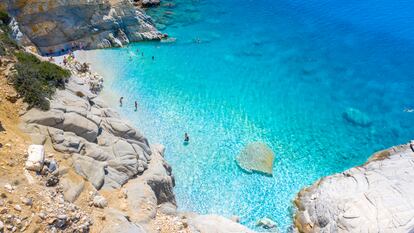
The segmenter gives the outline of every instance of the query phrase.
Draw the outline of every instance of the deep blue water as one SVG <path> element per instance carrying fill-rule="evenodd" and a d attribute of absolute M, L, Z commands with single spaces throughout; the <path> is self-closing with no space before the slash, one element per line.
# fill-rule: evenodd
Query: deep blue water
<path fill-rule="evenodd" d="M 88 55 L 99 59 L 92 65 L 106 76 L 106 88 L 124 97 L 125 106 L 120 110 L 148 136 L 151 142 L 160 142 L 166 145 L 166 157 L 173 168 L 177 185 L 175 189 L 180 209 L 231 216 L 239 215 L 243 224 L 256 229 L 255 221 L 266 216 L 276 221 L 280 230 L 285 233 L 292 222 L 291 217 L 293 213 L 292 200 L 299 190 L 324 176 L 335 173 L 362 163 L 375 151 L 414 139 L 414 114 L 403 110 L 414 108 L 414 2 L 390 0 L 350 0 L 346 1 L 320 0 L 219 0 L 178 0 L 174 1 L 164 0 L 163 6 L 149 11 L 161 29 L 177 40 L 173 43 L 136 43 L 125 48 L 93 51 Z M 276 153 L 273 177 L 243 173 L 233 160 L 246 144 L 255 141 L 266 142 Z M 349 108 L 358 109 L 372 121 L 372 125 L 363 127 L 345 120 L 342 114 Z M 191 141 L 187 147 L 182 144 L 184 131 L 189 133 Z M 139 111 L 133 112 L 133 100 L 139 101 Z"/>

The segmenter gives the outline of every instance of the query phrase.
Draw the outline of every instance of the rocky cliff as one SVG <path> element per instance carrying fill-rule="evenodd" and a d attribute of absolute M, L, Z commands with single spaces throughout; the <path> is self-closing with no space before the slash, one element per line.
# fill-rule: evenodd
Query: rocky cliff
<path fill-rule="evenodd" d="M 103 48 L 114 46 L 121 46 L 132 41 L 153 40 L 159 40 L 164 36 L 155 28 L 151 18 L 146 15 L 145 12 L 133 6 L 130 0 L 18 0 L 7 0 L 0 4 L 15 18 L 13 24 L 15 35 L 24 45 L 32 44 L 36 46 L 40 53 L 44 55 L 57 54 L 70 50 L 82 48 L 86 49 Z"/>
<path fill-rule="evenodd" d="M 341 173 L 323 178 L 311 186 L 302 190 L 298 195 L 295 201 L 297 210 L 295 217 L 295 226 L 297 231 L 304 232 L 414 232 L 414 142 L 407 144 L 394 147 L 374 154 L 364 165 L 349 169 Z"/>

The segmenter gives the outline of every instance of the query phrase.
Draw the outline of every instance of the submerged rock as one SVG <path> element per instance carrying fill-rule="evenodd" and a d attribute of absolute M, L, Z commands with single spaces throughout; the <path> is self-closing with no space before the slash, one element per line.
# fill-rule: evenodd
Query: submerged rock
<path fill-rule="evenodd" d="M 271 229 L 276 227 L 276 223 L 272 220 L 268 218 L 263 218 L 258 221 L 257 221 L 256 225 L 259 226 L 260 226 L 266 229 Z"/>
<path fill-rule="evenodd" d="M 345 120 L 353 124 L 358 125 L 364 127 L 370 126 L 372 122 L 368 115 L 367 115 L 359 110 L 354 108 L 348 108 L 342 115 Z"/>
<path fill-rule="evenodd" d="M 247 145 L 236 158 L 237 164 L 244 170 L 248 172 L 253 172 L 253 171 L 266 174 L 268 175 L 272 175 L 273 166 L 274 158 L 274 152 L 266 144 L 259 142 L 254 142 Z"/>

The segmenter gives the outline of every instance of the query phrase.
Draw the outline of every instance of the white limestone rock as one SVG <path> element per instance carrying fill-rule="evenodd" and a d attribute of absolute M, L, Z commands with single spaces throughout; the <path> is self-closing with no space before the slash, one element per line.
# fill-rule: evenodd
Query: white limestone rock
<path fill-rule="evenodd" d="M 300 232 L 393 232 L 413 232 L 414 226 L 414 153 L 409 144 L 395 147 L 379 152 L 370 158 L 368 162 L 361 166 L 355 167 L 338 174 L 325 177 L 318 181 L 310 187 L 301 190 L 297 196 L 295 202 L 297 209 L 295 217 L 295 228 Z"/>
<path fill-rule="evenodd" d="M 44 156 L 44 146 L 42 145 L 30 145 L 28 149 L 28 156 L 25 166 L 27 170 L 36 171 L 41 171 L 44 163 L 45 154 Z"/>

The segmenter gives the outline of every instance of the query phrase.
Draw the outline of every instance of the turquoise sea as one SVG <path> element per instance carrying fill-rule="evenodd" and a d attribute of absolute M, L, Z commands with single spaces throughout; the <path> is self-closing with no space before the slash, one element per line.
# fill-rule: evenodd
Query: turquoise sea
<path fill-rule="evenodd" d="M 399 0 L 351 0 L 347 1 L 329 0 L 163 0 L 161 7 L 148 10 L 160 29 L 175 38 L 175 42 L 159 42 L 137 43 L 124 48 L 92 51 L 90 56 L 95 57 L 93 67 L 106 77 L 105 88 L 124 98 L 124 107 L 118 109 L 152 141 L 166 145 L 166 158 L 172 166 L 176 181 L 175 191 L 180 209 L 229 216 L 238 215 L 246 226 L 256 229 L 255 222 L 262 217 L 268 217 L 276 221 L 281 232 L 287 232 L 292 222 L 293 208 L 292 201 L 298 191 L 320 178 L 363 163 L 373 152 L 414 139 L 414 94 L 414 2 Z M 233 160 L 248 142 L 265 141 L 276 153 L 273 177 L 244 173 Z M 372 124 L 364 126 L 354 124 L 342 116 L 348 108 L 358 109 Z M 190 145 L 183 146 L 183 136 L 186 131 L 190 137 Z M 139 104 L 138 111 L 134 112 L 134 100 Z"/>

